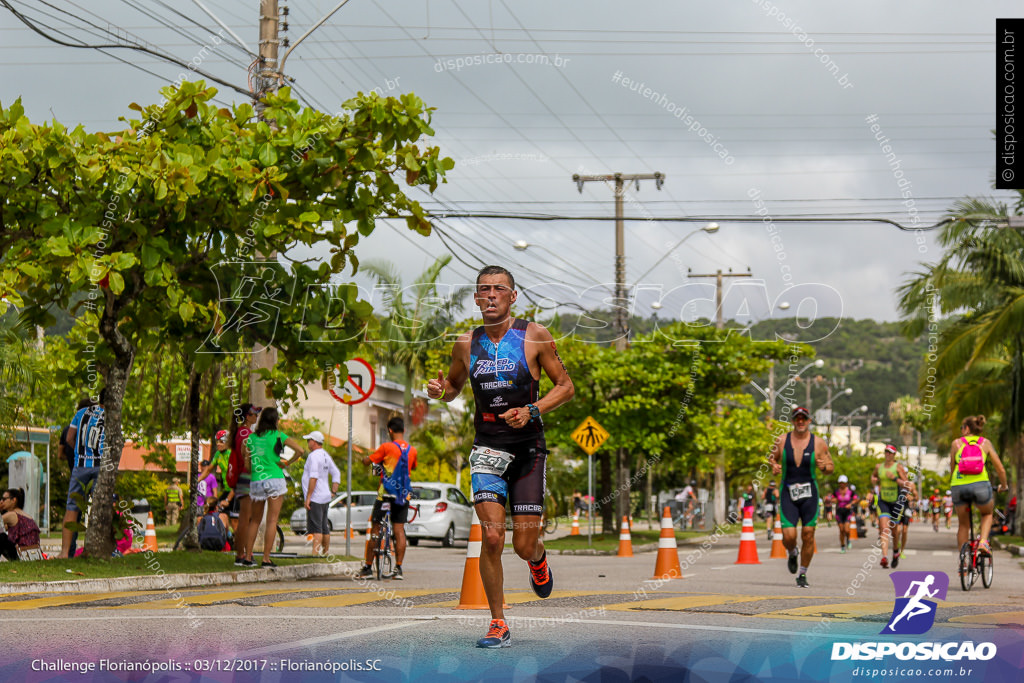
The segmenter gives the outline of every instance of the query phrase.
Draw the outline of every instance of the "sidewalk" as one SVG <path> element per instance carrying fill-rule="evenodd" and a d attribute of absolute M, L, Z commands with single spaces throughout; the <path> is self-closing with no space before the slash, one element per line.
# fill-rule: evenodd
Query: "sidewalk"
<path fill-rule="evenodd" d="M 0 583 L 0 595 L 39 593 L 110 592 L 138 590 L 169 590 L 184 588 L 300 580 L 309 578 L 354 576 L 362 565 L 359 561 L 321 563 L 265 568 L 241 569 L 234 571 L 194 574 L 155 574 L 151 575 L 47 582 L 30 582 Z"/>

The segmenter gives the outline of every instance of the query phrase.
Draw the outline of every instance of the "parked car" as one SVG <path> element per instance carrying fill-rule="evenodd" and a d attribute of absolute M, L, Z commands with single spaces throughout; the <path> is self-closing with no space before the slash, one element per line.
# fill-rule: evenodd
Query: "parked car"
<path fill-rule="evenodd" d="M 406 534 L 409 544 L 416 546 L 420 539 L 438 540 L 443 546 L 450 547 L 458 540 L 468 540 L 472 522 L 473 508 L 461 490 L 451 484 L 436 482 L 413 483 L 413 496 L 409 504 L 419 508 L 413 523 L 406 524 Z"/>
<path fill-rule="evenodd" d="M 376 492 L 370 491 L 353 491 L 352 522 L 352 529 L 359 531 L 366 532 L 370 525 L 370 518 L 374 502 L 377 496 Z M 328 524 L 331 530 L 343 531 L 346 527 L 347 522 L 346 513 L 348 509 L 346 493 L 342 493 L 331 501 L 328 511 Z M 293 533 L 297 535 L 305 535 L 307 526 L 307 512 L 304 507 L 300 507 L 291 515 L 290 524 Z"/>

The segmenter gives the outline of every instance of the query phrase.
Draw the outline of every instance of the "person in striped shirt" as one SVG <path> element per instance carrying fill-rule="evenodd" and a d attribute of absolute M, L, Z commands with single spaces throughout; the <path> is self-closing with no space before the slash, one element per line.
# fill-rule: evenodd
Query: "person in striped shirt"
<path fill-rule="evenodd" d="M 86 487 L 97 479 L 105 452 L 105 422 L 104 403 L 106 389 L 102 389 L 98 404 L 79 409 L 76 413 L 68 430 L 67 442 L 72 448 L 74 466 L 71 473 L 62 536 L 60 558 L 68 558 L 71 545 L 73 531 L 66 526 L 78 519 L 80 511 L 76 496 L 80 496 L 88 500 Z"/>

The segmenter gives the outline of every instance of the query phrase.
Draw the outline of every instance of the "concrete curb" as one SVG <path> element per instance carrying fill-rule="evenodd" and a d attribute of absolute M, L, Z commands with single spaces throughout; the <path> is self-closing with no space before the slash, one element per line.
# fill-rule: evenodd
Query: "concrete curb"
<path fill-rule="evenodd" d="M 138 590 L 170 590 L 184 588 L 288 581 L 321 577 L 354 576 L 363 563 L 350 562 L 317 563 L 269 568 L 240 569 L 235 571 L 197 574 L 150 575 L 69 581 L 0 583 L 0 594 L 103 592 L 116 592 Z"/>
<path fill-rule="evenodd" d="M 1004 544 L 997 538 L 991 538 L 991 545 L 998 549 L 1003 549 L 1007 551 L 1012 555 L 1020 557 L 1024 553 L 1024 549 L 1023 547 L 1011 544 Z"/>

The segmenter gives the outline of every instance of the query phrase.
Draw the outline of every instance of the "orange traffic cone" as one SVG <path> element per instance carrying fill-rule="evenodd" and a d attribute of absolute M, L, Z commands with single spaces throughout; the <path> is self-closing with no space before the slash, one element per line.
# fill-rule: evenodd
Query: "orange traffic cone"
<path fill-rule="evenodd" d="M 782 538 L 781 521 L 777 517 L 775 520 L 773 537 L 770 555 L 770 559 L 784 559 L 788 557 L 788 555 L 782 542 Z"/>
<path fill-rule="evenodd" d="M 574 512 L 570 535 L 573 536 L 580 535 L 579 524 L 579 509 Z"/>
<path fill-rule="evenodd" d="M 480 556 L 482 544 L 482 532 L 478 516 L 474 509 L 471 529 L 468 542 L 466 560 L 459 602 L 455 609 L 490 609 L 488 604 L 480 573 Z M 503 599 L 503 606 L 508 608 Z"/>
<path fill-rule="evenodd" d="M 147 525 L 146 527 L 142 549 L 154 552 L 158 552 L 158 547 L 153 516 L 151 510 L 148 514 Z"/>
<path fill-rule="evenodd" d="M 850 521 L 848 526 L 849 530 L 848 538 L 851 540 L 856 540 L 858 539 L 856 518 L 854 517 L 852 521 Z"/>
<path fill-rule="evenodd" d="M 626 517 L 624 515 L 622 523 L 619 540 L 618 557 L 632 557 L 633 555 L 629 525 Z"/>
<path fill-rule="evenodd" d="M 653 579 L 661 579 L 682 578 L 681 569 L 674 532 L 670 508 L 665 506 L 661 523 L 661 533 L 659 538 L 657 559 Z"/>
<path fill-rule="evenodd" d="M 741 537 L 739 549 L 738 558 L 735 564 L 760 564 L 758 557 L 756 542 L 751 513 L 752 508 L 745 508 L 741 531 Z"/>

